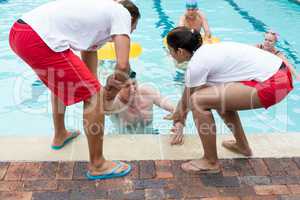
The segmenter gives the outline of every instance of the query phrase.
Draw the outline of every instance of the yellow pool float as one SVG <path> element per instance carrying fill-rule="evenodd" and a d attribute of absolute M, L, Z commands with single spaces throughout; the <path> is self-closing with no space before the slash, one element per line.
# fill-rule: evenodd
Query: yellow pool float
<path fill-rule="evenodd" d="M 204 44 L 210 44 L 219 43 L 220 41 L 220 39 L 216 37 L 212 36 L 210 37 L 212 38 L 204 38 L 202 35 L 203 43 Z M 165 36 L 163 39 L 163 43 L 166 48 L 167 48 L 167 39 Z"/>
<path fill-rule="evenodd" d="M 98 59 L 103 60 L 116 60 L 115 47 L 114 43 L 112 42 L 107 42 L 106 44 L 97 51 Z M 129 57 L 130 59 L 134 58 L 138 58 L 141 54 L 142 52 L 142 48 L 140 44 L 135 42 L 132 42 L 130 45 L 130 52 Z"/>

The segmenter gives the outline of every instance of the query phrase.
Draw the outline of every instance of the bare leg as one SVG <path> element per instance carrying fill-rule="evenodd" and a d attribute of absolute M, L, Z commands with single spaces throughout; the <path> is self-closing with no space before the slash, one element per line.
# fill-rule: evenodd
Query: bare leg
<path fill-rule="evenodd" d="M 218 111 L 219 114 L 227 126 L 232 132 L 235 138 L 235 142 L 234 140 L 223 141 L 222 146 L 233 152 L 242 154 L 246 156 L 251 156 L 252 154 L 251 148 L 249 146 L 248 141 L 245 134 L 237 111 L 227 111 L 224 113 Z"/>
<path fill-rule="evenodd" d="M 54 127 L 54 138 L 52 144 L 52 145 L 57 146 L 58 146 L 62 145 L 65 140 L 72 134 L 70 132 L 69 134 L 65 127 L 65 122 L 64 120 L 66 107 L 64 105 L 56 96 L 52 94 L 51 97 L 52 103 L 52 107 Z"/>
<path fill-rule="evenodd" d="M 183 164 L 182 168 L 187 171 L 191 170 L 194 171 L 198 167 L 198 171 L 203 170 L 215 170 L 219 166 L 217 161 L 216 138 L 216 131 L 215 124 L 212 113 L 211 114 L 211 109 L 215 109 L 224 112 L 258 108 L 262 107 L 262 106 L 257 95 L 257 92 L 255 88 L 249 87 L 239 83 L 230 83 L 225 85 L 219 86 L 214 86 L 197 89 L 191 97 L 191 102 L 193 115 L 195 123 L 203 145 L 204 151 L 204 156 L 202 159 L 188 162 Z M 238 125 L 237 120 L 238 118 L 231 120 Z M 238 137 L 242 140 L 241 136 L 237 134 Z M 240 130 L 242 130 L 242 126 L 240 123 Z"/>
<path fill-rule="evenodd" d="M 89 150 L 90 163 L 89 170 L 92 175 L 99 175 L 108 171 L 115 167 L 116 163 L 109 161 L 105 160 L 103 153 L 103 147 L 104 125 L 104 117 L 103 104 L 102 102 L 103 96 L 102 92 L 99 92 L 93 96 L 88 100 L 84 101 L 84 111 L 83 115 L 84 121 L 84 127 L 88 142 Z M 119 172 L 129 167 L 125 164 L 124 167 L 119 168 L 116 172 Z"/>
<path fill-rule="evenodd" d="M 182 169 L 189 172 L 194 171 L 202 171 L 207 172 L 212 171 L 219 172 L 219 166 L 217 153 L 216 140 L 216 130 L 214 118 L 212 113 L 211 110 L 199 109 L 199 107 L 196 109 L 192 109 L 194 121 L 198 131 L 204 150 L 204 154 L 203 158 L 199 160 L 195 160 L 185 163 L 182 165 Z"/>
<path fill-rule="evenodd" d="M 104 125 L 104 115 L 103 104 L 104 100 L 103 95 L 104 89 L 101 89 L 100 91 L 87 100 L 84 101 L 84 109 L 83 113 L 84 127 L 85 133 L 87 137 L 88 142 L 90 162 L 89 167 L 89 174 L 94 176 L 103 174 L 107 172 L 111 172 L 112 168 L 116 168 L 116 163 L 111 161 L 105 160 L 103 153 L 103 147 Z M 96 53 L 82 51 L 81 54 L 82 59 L 85 63 L 91 72 L 98 78 L 97 71 L 98 61 Z M 129 166 L 125 162 L 122 166 L 115 171 L 117 173 L 126 170 Z"/>

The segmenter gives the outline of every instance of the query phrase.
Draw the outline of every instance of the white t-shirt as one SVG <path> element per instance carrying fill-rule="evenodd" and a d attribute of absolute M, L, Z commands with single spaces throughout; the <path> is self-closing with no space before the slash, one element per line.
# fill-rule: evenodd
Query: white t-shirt
<path fill-rule="evenodd" d="M 195 52 L 188 65 L 185 78 L 186 87 L 197 87 L 205 84 L 212 85 L 231 82 L 253 80 L 261 82 L 266 80 L 276 73 L 279 69 L 283 61 L 278 57 L 268 52 L 249 45 L 233 42 L 220 42 L 222 43 L 211 44 L 202 46 Z"/>
<path fill-rule="evenodd" d="M 58 0 L 43 5 L 23 15 L 21 18 L 23 20 L 31 26 L 48 46 L 55 52 L 60 52 L 70 48 L 74 50 L 85 50 L 94 51 L 100 48 L 105 43 L 110 40 L 112 35 L 127 34 L 130 38 L 131 26 L 131 17 L 129 11 L 120 4 L 112 0 Z"/>

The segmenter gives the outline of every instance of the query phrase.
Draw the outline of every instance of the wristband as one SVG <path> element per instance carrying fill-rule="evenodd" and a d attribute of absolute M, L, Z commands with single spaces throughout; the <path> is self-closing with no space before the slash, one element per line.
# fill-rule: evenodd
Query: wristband
<path fill-rule="evenodd" d="M 131 69 L 132 68 L 129 68 L 128 75 L 130 79 L 135 79 L 136 77 L 136 72 Z"/>

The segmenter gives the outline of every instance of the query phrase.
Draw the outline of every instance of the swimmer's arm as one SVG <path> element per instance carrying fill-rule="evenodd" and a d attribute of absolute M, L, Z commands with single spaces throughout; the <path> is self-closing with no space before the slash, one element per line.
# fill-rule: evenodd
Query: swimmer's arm
<path fill-rule="evenodd" d="M 81 57 L 82 61 L 86 64 L 89 69 L 95 76 L 95 77 L 99 77 L 97 75 L 97 69 L 98 63 L 97 52 L 95 51 L 81 51 Z"/>
<path fill-rule="evenodd" d="M 296 70 L 293 66 L 294 65 L 291 65 L 288 61 L 288 59 L 281 53 L 277 56 L 279 57 L 283 60 L 291 72 L 294 77 L 296 77 L 297 80 L 300 80 L 300 76 L 298 74 Z"/>
<path fill-rule="evenodd" d="M 104 98 L 104 111 L 105 115 L 111 115 L 115 113 L 117 113 L 122 110 L 121 109 L 125 107 L 125 105 L 120 101 L 118 97 L 117 97 L 113 100 L 105 100 Z"/>
<path fill-rule="evenodd" d="M 111 114 L 116 110 L 116 106 L 117 106 L 115 103 L 115 99 L 118 99 L 116 98 L 113 100 L 106 100 L 104 97 L 104 112 L 106 115 L 110 115 Z"/>
<path fill-rule="evenodd" d="M 154 104 L 158 106 L 163 109 L 172 113 L 175 111 L 175 107 L 173 103 L 168 99 L 164 97 L 161 96 L 159 92 L 157 92 L 153 91 L 154 100 Z"/>
<path fill-rule="evenodd" d="M 200 11 L 198 11 L 199 14 L 202 19 L 203 27 L 205 33 L 205 37 L 207 38 L 211 38 L 211 32 L 209 27 L 208 22 L 204 14 L 205 13 L 203 13 Z"/>

